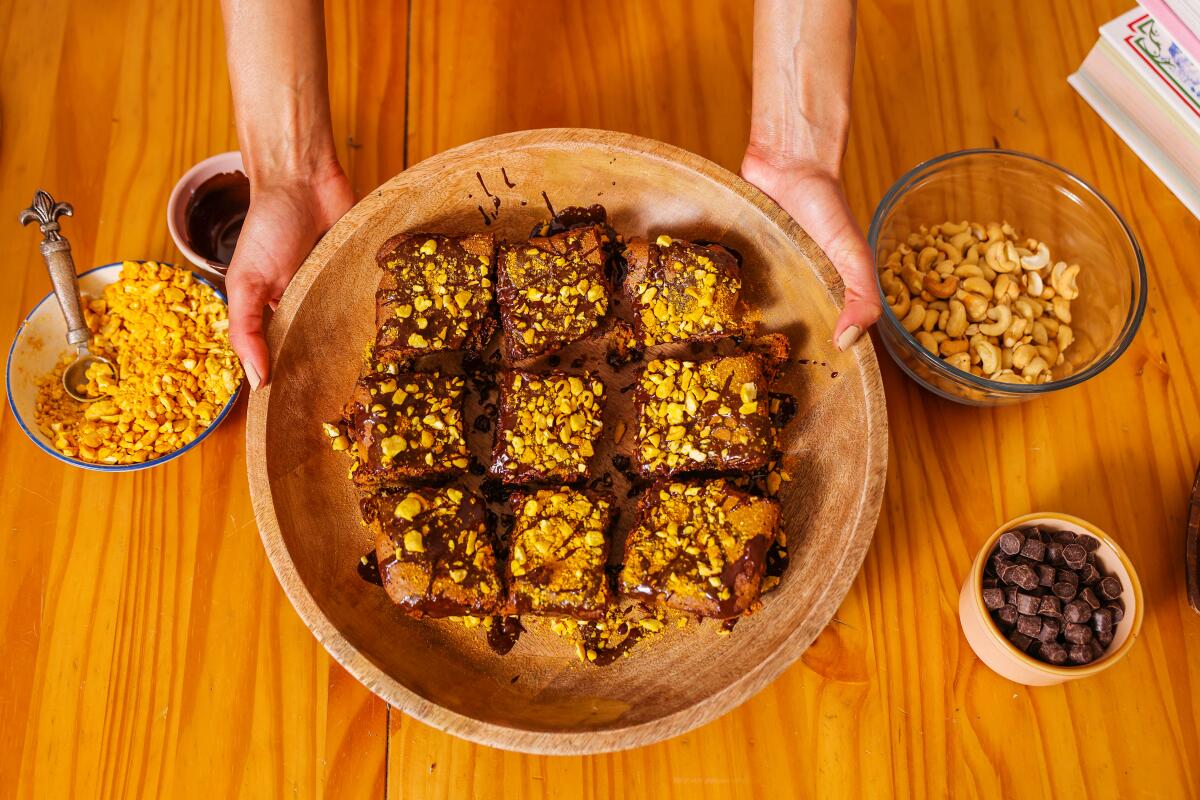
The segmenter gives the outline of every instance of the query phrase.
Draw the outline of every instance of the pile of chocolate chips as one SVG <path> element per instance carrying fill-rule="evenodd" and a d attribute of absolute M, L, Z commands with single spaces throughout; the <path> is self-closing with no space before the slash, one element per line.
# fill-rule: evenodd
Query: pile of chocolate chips
<path fill-rule="evenodd" d="M 1123 587 L 1119 578 L 1103 573 L 1094 553 L 1101 543 L 1092 536 L 1065 531 L 1049 532 L 1030 527 L 1004 532 L 988 559 L 982 583 L 982 598 L 997 626 L 1017 648 L 1042 661 L 1055 665 L 1083 665 L 1100 658 L 1113 640 L 1116 626 L 1124 616 Z"/>

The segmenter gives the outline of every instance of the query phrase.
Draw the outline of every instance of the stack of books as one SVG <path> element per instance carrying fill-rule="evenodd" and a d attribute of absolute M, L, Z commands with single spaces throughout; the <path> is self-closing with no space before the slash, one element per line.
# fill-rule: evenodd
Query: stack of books
<path fill-rule="evenodd" d="M 1100 27 L 1100 38 L 1076 73 L 1067 78 L 1075 89 L 1196 216 L 1200 217 L 1200 16 L 1200 0 L 1143 0 L 1142 5 Z"/>

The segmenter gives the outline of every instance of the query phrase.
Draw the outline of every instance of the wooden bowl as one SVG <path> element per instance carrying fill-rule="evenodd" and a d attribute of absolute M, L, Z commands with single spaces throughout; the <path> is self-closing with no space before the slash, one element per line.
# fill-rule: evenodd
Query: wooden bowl
<path fill-rule="evenodd" d="M 282 298 L 268 335 L 273 361 L 270 385 L 252 394 L 248 415 L 248 472 L 258 525 L 271 563 L 298 613 L 331 654 L 366 686 L 402 711 L 445 731 L 489 745 L 539 753 L 593 753 L 632 747 L 674 736 L 723 714 L 763 688 L 804 651 L 830 620 L 861 566 L 876 525 L 886 470 L 886 414 L 876 357 L 868 338 L 839 355 L 830 342 L 842 290 L 831 264 L 800 228 L 774 203 L 743 180 L 694 154 L 651 140 L 605 131 L 560 129 L 520 132 L 486 139 L 434 156 L 397 176 L 360 201 L 317 245 Z M 792 558 L 780 587 L 766 596 L 760 612 L 742 620 L 730 636 L 718 636 L 711 622 L 673 631 L 603 669 L 577 662 L 570 645 L 551 634 L 523 636 L 507 657 L 489 651 L 481 632 L 447 621 L 413 621 L 397 613 L 382 590 L 358 578 L 358 561 L 374 544 L 359 523 L 345 456 L 331 452 L 319 423 L 337 417 L 360 368 L 364 345 L 373 337 L 374 297 L 379 275 L 373 256 L 384 240 L 400 230 L 491 231 L 520 239 L 547 213 L 547 200 L 560 206 L 604 203 L 617 230 L 628 236 L 663 233 L 728 242 L 744 254 L 746 298 L 761 310 L 763 328 L 789 334 L 795 360 L 783 374 L 784 389 L 797 395 L 799 411 L 783 436 L 785 464 L 794 477 L 780 492 Z"/>

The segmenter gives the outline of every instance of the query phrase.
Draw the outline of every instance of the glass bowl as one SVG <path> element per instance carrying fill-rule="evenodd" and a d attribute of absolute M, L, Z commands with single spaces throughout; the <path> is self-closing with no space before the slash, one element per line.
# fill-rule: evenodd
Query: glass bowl
<path fill-rule="evenodd" d="M 1054 367 L 1051 381 L 1040 384 L 1003 383 L 960 370 L 928 351 L 904 327 L 885 301 L 878 329 L 884 345 L 897 364 L 920 385 L 939 396 L 962 403 L 987 406 L 1013 403 L 1082 383 L 1105 369 L 1123 353 L 1133 339 L 1146 307 L 1147 275 L 1141 251 L 1133 233 L 1115 208 L 1089 184 L 1065 169 L 1033 155 L 997 149 L 976 149 L 951 152 L 920 164 L 901 177 L 880 201 L 871 221 L 868 238 L 875 260 L 877 285 L 883 298 L 879 268 L 893 250 L 921 226 L 966 220 L 983 224 L 1008 221 L 1021 237 L 1046 242 L 1053 260 L 1080 264 L 1078 298 L 1071 302 L 1071 327 L 1076 337 L 1062 364 Z"/>

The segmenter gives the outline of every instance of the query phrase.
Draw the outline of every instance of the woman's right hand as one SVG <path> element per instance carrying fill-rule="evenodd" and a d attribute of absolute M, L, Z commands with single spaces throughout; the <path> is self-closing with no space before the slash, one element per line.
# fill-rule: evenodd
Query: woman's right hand
<path fill-rule="evenodd" d="M 231 344 L 240 358 L 252 390 L 269 381 L 269 353 L 264 334 L 264 307 L 274 308 L 302 262 L 320 238 L 355 202 L 348 179 L 336 161 L 316 173 L 305 175 L 251 178 L 251 203 L 226 278 L 229 300 Z"/>

